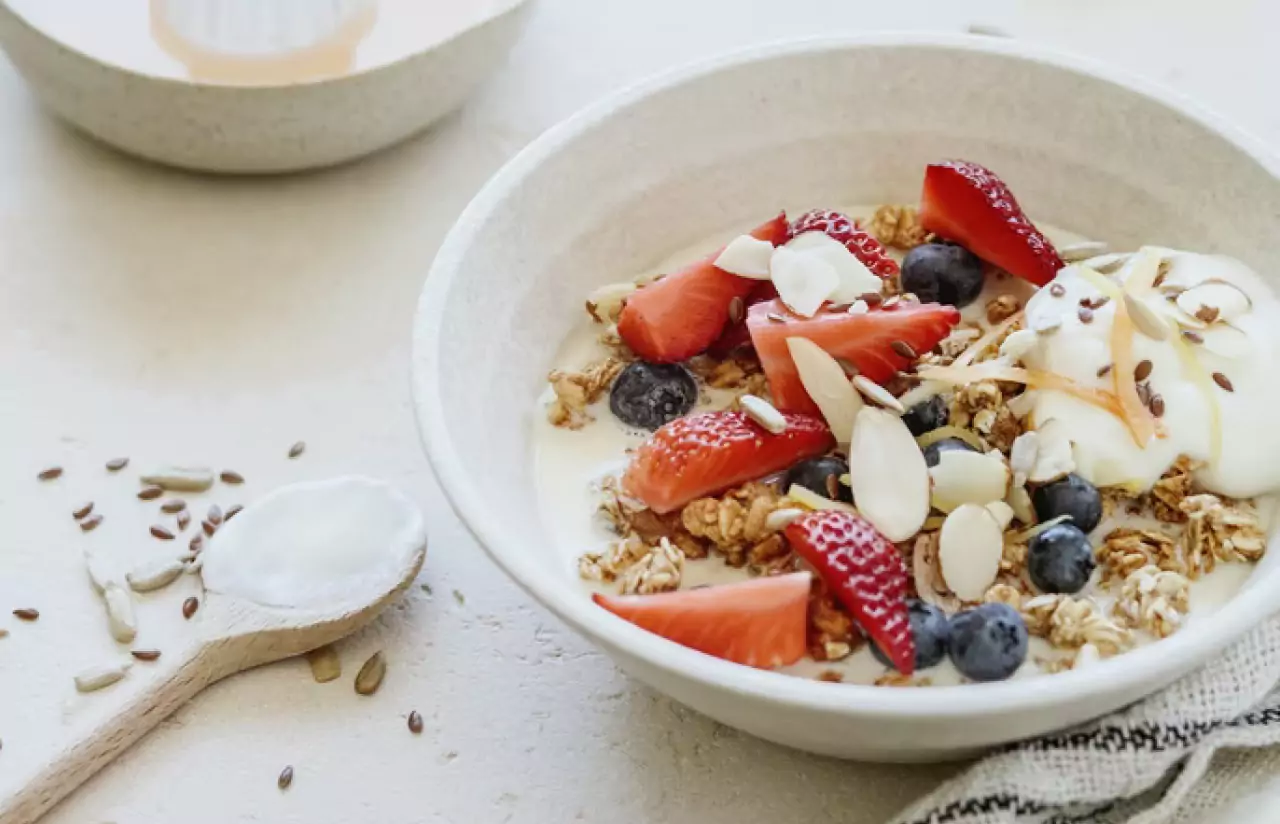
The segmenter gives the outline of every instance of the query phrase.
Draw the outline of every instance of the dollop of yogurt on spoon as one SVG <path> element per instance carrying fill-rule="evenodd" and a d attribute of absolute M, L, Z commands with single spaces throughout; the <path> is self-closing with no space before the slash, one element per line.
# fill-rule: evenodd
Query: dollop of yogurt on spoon
<path fill-rule="evenodd" d="M 1250 497 L 1280 489 L 1280 329 L 1280 303 L 1267 283 L 1244 263 L 1228 257 L 1149 247 L 1111 276 L 1069 265 L 1026 303 L 1027 327 L 1043 330 L 1021 358 L 1027 366 L 1056 373 L 1089 387 L 1110 390 L 1115 386 L 1112 327 L 1125 288 L 1144 255 L 1158 255 L 1161 275 L 1136 289 L 1133 296 L 1167 322 L 1169 335 L 1162 340 L 1135 330 L 1131 350 L 1152 396 L 1159 395 L 1161 435 L 1139 446 L 1122 418 L 1059 390 L 1036 390 L 1032 414 L 1036 427 L 1056 420 L 1072 443 L 1078 473 L 1098 486 L 1128 483 L 1136 489 L 1147 490 L 1183 454 L 1205 464 L 1195 477 L 1207 490 L 1234 497 Z"/>

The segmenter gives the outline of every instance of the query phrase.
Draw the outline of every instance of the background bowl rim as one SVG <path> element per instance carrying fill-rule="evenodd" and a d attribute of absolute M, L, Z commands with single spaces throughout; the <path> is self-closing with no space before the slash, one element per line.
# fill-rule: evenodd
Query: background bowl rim
<path fill-rule="evenodd" d="M 1035 679 L 1036 688 L 1028 691 L 1026 679 L 909 690 L 831 683 L 733 664 L 669 642 L 596 607 L 588 598 L 561 597 L 572 584 L 534 562 L 522 548 L 527 538 L 508 530 L 469 474 L 450 442 L 439 385 L 440 349 L 436 342 L 446 300 L 461 262 L 473 244 L 485 241 L 483 226 L 509 192 L 570 143 L 600 123 L 668 89 L 746 64 L 799 55 L 877 48 L 910 48 L 982 54 L 1031 62 L 1121 87 L 1192 121 L 1246 155 L 1274 178 L 1280 179 L 1280 162 L 1261 140 L 1203 106 L 1164 86 L 1094 60 L 1026 42 L 973 35 L 905 32 L 790 39 L 755 45 L 662 72 L 601 98 L 547 130 L 503 166 L 469 203 L 445 238 L 429 270 L 414 319 L 411 361 L 413 399 L 420 435 L 443 492 L 464 525 L 488 555 L 513 580 L 560 619 L 595 642 L 623 652 L 668 675 L 767 702 L 844 716 L 919 720 L 976 718 L 1028 711 L 1120 693 L 1145 694 L 1204 663 L 1227 644 L 1242 637 L 1280 607 L 1268 598 L 1269 585 L 1280 586 L 1280 568 L 1252 580 L 1225 605 L 1174 635 L 1087 668 Z"/>

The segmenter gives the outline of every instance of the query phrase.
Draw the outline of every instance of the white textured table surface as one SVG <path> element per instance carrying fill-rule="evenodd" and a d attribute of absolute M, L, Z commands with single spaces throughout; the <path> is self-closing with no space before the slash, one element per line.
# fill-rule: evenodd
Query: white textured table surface
<path fill-rule="evenodd" d="M 251 497 L 282 481 L 354 471 L 381 476 L 405 487 L 429 511 L 431 547 L 426 570 L 406 603 L 341 647 L 347 676 L 319 686 L 297 660 L 251 672 L 214 687 L 56 809 L 51 824 L 224 824 L 241 821 L 392 824 L 497 821 L 726 822 L 835 821 L 874 824 L 950 769 L 855 766 L 798 754 L 740 736 L 633 685 L 502 577 L 467 536 L 440 497 L 418 446 L 407 386 L 409 326 L 420 283 L 442 234 L 485 178 L 531 138 L 590 99 L 661 68 L 740 45 L 787 36 L 892 28 L 962 29 L 974 23 L 1103 57 L 1181 88 L 1272 140 L 1280 140 L 1280 115 L 1272 86 L 1280 61 L 1268 34 L 1280 29 L 1280 8 L 1251 0 L 1193 4 L 1163 0 L 855 3 L 724 0 L 539 0 L 526 35 L 505 69 L 466 110 L 423 138 L 373 160 L 316 176 L 258 182 L 197 178 L 132 162 L 72 135 L 40 114 L 10 69 L 0 69 L 0 625 L 15 630 L 0 646 L 0 793 L 9 764 L 42 747 L 75 705 L 69 675 L 111 647 L 79 560 L 83 541 L 129 553 L 145 551 L 148 516 L 130 496 L 133 480 L 107 477 L 100 466 L 108 457 L 205 461 L 234 467 L 251 480 L 246 489 L 218 491 L 222 504 Z M 148 602 L 142 640 L 158 644 L 183 630 L 174 592 Z M 365 656 L 381 647 L 391 660 L 387 682 L 373 699 L 354 696 L 348 679 Z M 99 531 L 82 537 L 67 513 L 85 498 L 97 500 L 107 519 Z M 30 604 L 43 610 L 39 624 L 16 626 L 8 610 Z M 33 476 L 51 462 L 69 468 L 57 484 L 39 485 Z M 427 721 L 421 737 L 406 732 L 403 715 L 416 707 Z M 279 792 L 275 777 L 286 763 L 297 771 L 291 790 Z M 310 444 L 305 456 L 291 463 L 283 453 L 298 438 Z"/>

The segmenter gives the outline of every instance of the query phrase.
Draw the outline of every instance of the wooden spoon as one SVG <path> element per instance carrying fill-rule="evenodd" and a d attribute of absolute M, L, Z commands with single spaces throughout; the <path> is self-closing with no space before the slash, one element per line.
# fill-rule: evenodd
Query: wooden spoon
<path fill-rule="evenodd" d="M 34 770 L 31 778 L 14 795 L 0 799 L 0 822 L 7 824 L 30 824 L 110 761 L 207 686 L 243 670 L 295 656 L 336 641 L 363 627 L 410 585 L 420 569 L 426 552 L 425 541 L 398 570 L 390 571 L 380 593 L 365 598 L 366 603 L 347 603 L 319 609 L 271 608 L 220 592 L 207 591 L 191 621 L 194 636 L 189 646 L 146 668 L 147 683 L 138 689 L 137 676 L 109 689 L 136 688 L 116 713 L 74 730 L 66 745 Z"/>

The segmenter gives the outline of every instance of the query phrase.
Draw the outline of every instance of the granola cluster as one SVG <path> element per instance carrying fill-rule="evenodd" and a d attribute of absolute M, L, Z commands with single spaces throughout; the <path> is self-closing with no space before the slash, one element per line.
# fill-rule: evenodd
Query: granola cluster
<path fill-rule="evenodd" d="M 1089 643 L 1104 656 L 1114 655 L 1132 646 L 1134 639 L 1131 631 L 1108 617 L 1100 604 L 1094 598 L 1065 595 L 1042 595 L 1022 602 L 1022 613 L 1031 634 L 1048 640 L 1053 646 L 1061 648 L 1078 648 Z"/>
<path fill-rule="evenodd" d="M 876 209 L 867 228 L 883 245 L 908 250 L 928 241 L 929 233 L 919 224 L 917 212 L 913 207 L 900 205 L 885 205 Z"/>
<path fill-rule="evenodd" d="M 648 544 L 638 535 L 632 534 L 614 544 L 604 553 L 588 553 L 579 558 L 579 574 L 583 579 L 607 582 L 620 581 L 620 591 L 624 594 L 647 594 L 676 590 L 681 584 L 685 560 L 684 553 L 663 536 L 653 545 Z"/>
<path fill-rule="evenodd" d="M 1159 638 L 1164 638 L 1176 631 L 1189 607 L 1190 583 L 1188 578 L 1176 572 L 1162 570 L 1155 566 L 1147 566 L 1132 572 L 1124 581 L 1121 591 L 1121 597 L 1116 606 L 1116 614 L 1130 626 L 1140 628 Z"/>
<path fill-rule="evenodd" d="M 593 420 L 587 408 L 601 399 L 625 366 L 625 362 L 615 357 L 609 357 L 589 365 L 580 371 L 554 370 L 548 376 L 548 381 L 555 395 L 555 400 L 548 406 L 547 415 L 549 422 L 556 426 L 577 430 Z"/>
<path fill-rule="evenodd" d="M 711 388 L 734 391 L 736 395 L 749 394 L 768 399 L 769 395 L 767 379 L 757 358 L 741 354 L 734 354 L 722 360 L 718 360 L 705 356 L 696 357 L 689 362 L 689 368 Z"/>
<path fill-rule="evenodd" d="M 687 533 L 710 544 L 730 567 L 750 566 L 755 572 L 776 572 L 790 560 L 790 548 L 777 529 L 770 529 L 768 516 L 780 507 L 781 496 L 773 486 L 762 483 L 750 483 L 720 496 L 698 499 L 686 505 L 681 514 L 681 523 Z"/>
<path fill-rule="evenodd" d="M 1023 432 L 1022 422 L 1009 405 L 1009 398 L 995 380 L 984 380 L 958 387 L 952 398 L 950 408 L 950 423 L 954 426 L 973 430 L 989 445 L 1007 454 L 1017 436 Z"/>

